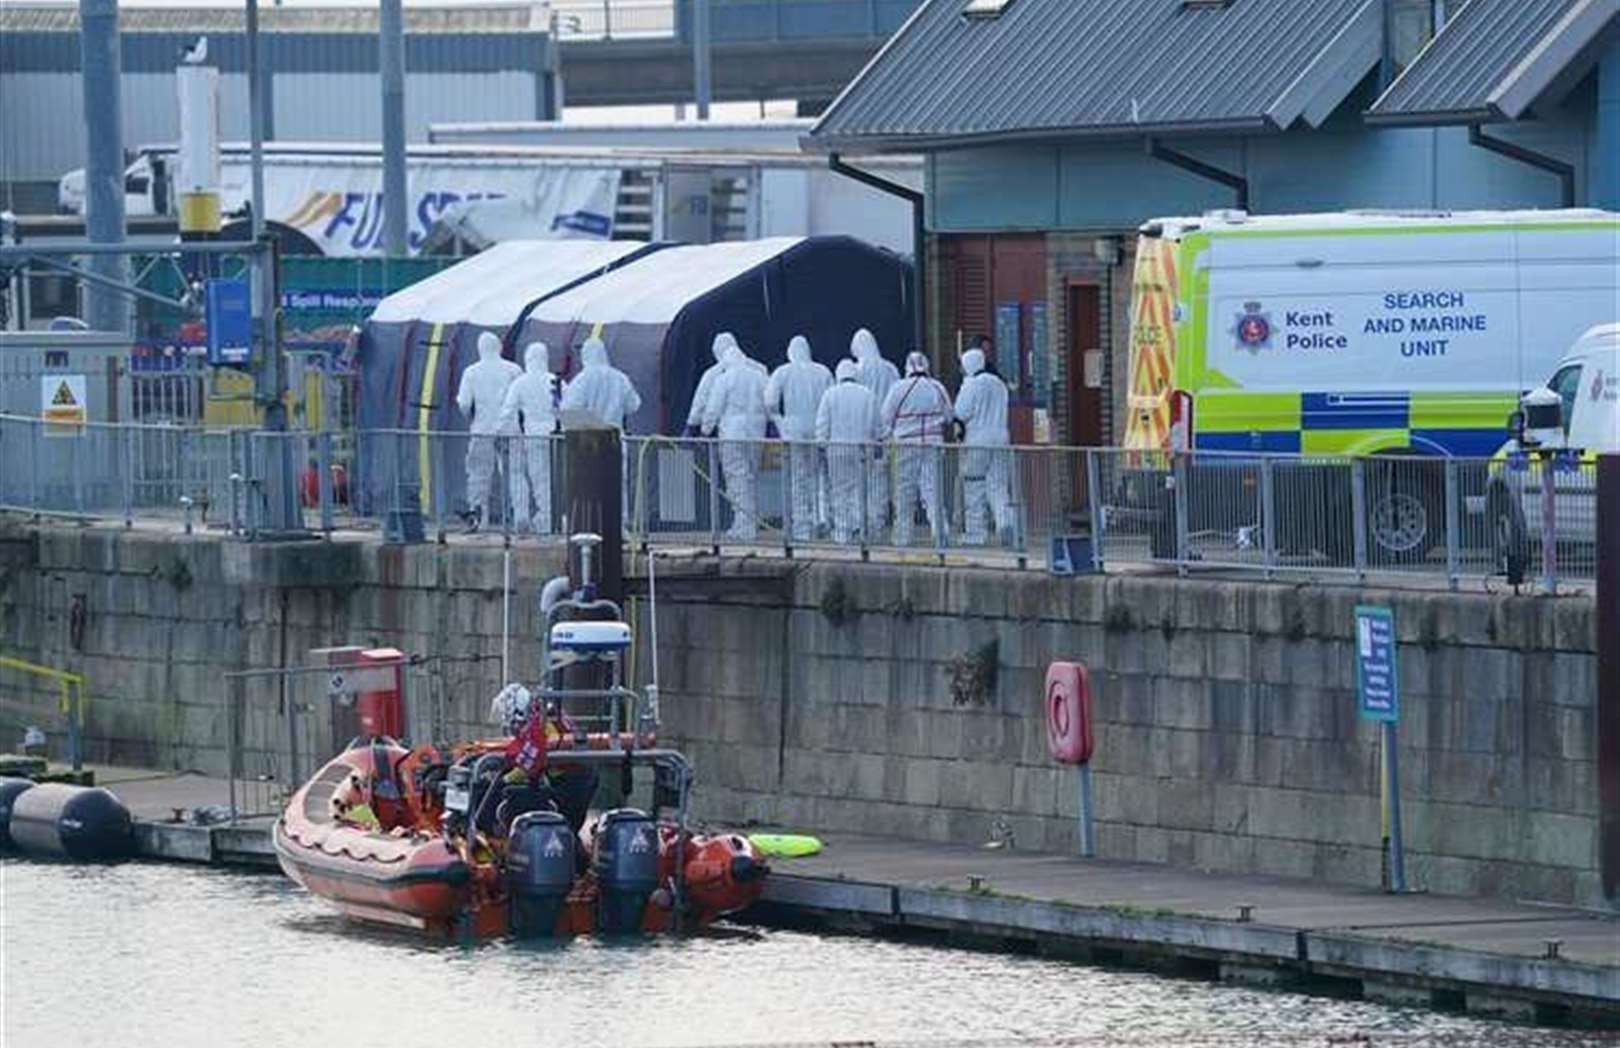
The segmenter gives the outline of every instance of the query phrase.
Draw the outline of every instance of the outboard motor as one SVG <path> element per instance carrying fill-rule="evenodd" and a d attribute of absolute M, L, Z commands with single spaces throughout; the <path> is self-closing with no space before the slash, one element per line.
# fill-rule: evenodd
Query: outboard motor
<path fill-rule="evenodd" d="M 574 879 L 576 838 L 565 817 L 553 811 L 532 811 L 520 815 L 513 821 L 508 841 L 506 877 L 511 898 L 511 924 L 513 933 L 521 937 L 550 936 L 554 933 Z"/>
<path fill-rule="evenodd" d="M 11 777 L 0 777 L 0 852 L 11 850 L 14 846 L 9 832 L 12 809 L 17 798 L 35 785 L 30 779 Z"/>
<path fill-rule="evenodd" d="M 596 929 L 602 934 L 628 934 L 641 930 L 646 903 L 658 884 L 658 845 L 656 827 L 648 814 L 634 809 L 615 809 L 604 814 L 596 827 L 594 865 L 600 895 Z"/>
<path fill-rule="evenodd" d="M 122 859 L 133 852 L 132 818 L 128 810 L 109 790 L 47 782 L 23 792 L 13 800 L 9 829 L 10 838 L 18 849 L 28 854 L 54 856 L 84 861 Z"/>

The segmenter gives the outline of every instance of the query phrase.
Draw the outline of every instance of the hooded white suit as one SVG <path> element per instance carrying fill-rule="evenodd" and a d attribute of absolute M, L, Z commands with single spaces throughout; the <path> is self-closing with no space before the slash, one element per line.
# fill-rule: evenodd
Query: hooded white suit
<path fill-rule="evenodd" d="M 514 441 L 511 455 L 509 482 L 514 515 L 520 524 L 531 523 L 536 534 L 550 534 L 552 524 L 551 493 L 551 437 L 557 427 L 558 381 L 548 368 L 548 348 L 544 342 L 534 342 L 525 349 L 525 373 L 512 383 L 503 402 L 500 419 L 500 432 L 510 434 L 523 433 L 523 439 Z M 531 496 L 534 508 L 530 516 Z"/>
<path fill-rule="evenodd" d="M 816 417 L 822 396 L 833 383 L 832 371 L 812 359 L 810 343 L 802 336 L 794 336 L 787 349 L 788 362 L 773 371 L 765 391 L 766 410 L 773 418 L 782 437 L 788 442 L 791 521 L 791 534 L 796 541 L 808 541 L 813 535 L 817 517 L 818 474 L 816 449 L 814 445 Z"/>
<path fill-rule="evenodd" d="M 605 344 L 598 337 L 586 339 L 581 349 L 582 370 L 567 384 L 561 399 L 561 410 L 585 410 L 605 424 L 622 430 L 628 417 L 640 409 L 642 402 L 629 377 L 611 365 Z"/>
<path fill-rule="evenodd" d="M 715 384 L 725 371 L 725 357 L 730 348 L 741 348 L 732 332 L 721 332 L 714 337 L 710 349 L 716 363 L 705 370 L 693 395 L 686 422 L 688 435 L 695 435 L 703 431 L 703 422 Z M 763 365 L 745 356 L 752 366 L 768 379 L 768 373 Z"/>
<path fill-rule="evenodd" d="M 907 376 L 892 386 L 881 408 L 881 423 L 886 436 L 897 444 L 894 538 L 897 545 L 910 545 L 916 503 L 919 495 L 929 524 L 937 540 L 943 536 L 938 494 L 940 466 L 939 446 L 943 441 L 945 427 L 952 418 L 952 403 L 944 387 L 929 375 L 927 357 L 914 351 L 907 359 Z"/>
<path fill-rule="evenodd" d="M 728 497 L 735 517 L 727 536 L 737 541 L 754 541 L 758 535 L 758 515 L 756 476 L 759 452 L 766 433 L 765 391 L 767 382 L 762 369 L 734 344 L 726 350 L 723 365 L 725 370 L 711 387 L 702 424 L 705 432 L 716 432 L 721 440 L 719 452 Z"/>
<path fill-rule="evenodd" d="M 890 390 L 899 379 L 897 368 L 882 356 L 876 339 L 867 329 L 861 328 L 852 337 L 850 351 L 858 367 L 856 380 L 872 393 L 875 407 L 880 411 Z M 887 515 L 889 505 L 886 460 L 881 453 L 870 458 L 867 467 L 867 485 L 868 521 L 873 532 L 880 528 Z"/>
<path fill-rule="evenodd" d="M 833 539 L 846 544 L 863 526 L 871 528 L 871 508 L 864 523 L 861 518 L 861 505 L 866 463 L 879 433 L 878 407 L 870 391 L 857 381 L 857 367 L 853 361 L 840 361 L 837 370 L 838 382 L 825 392 L 818 408 L 816 420 L 816 439 L 825 446 L 829 478 Z"/>
<path fill-rule="evenodd" d="M 965 524 L 966 540 L 981 545 L 988 541 L 986 508 L 993 517 L 998 536 L 1009 536 L 1013 524 L 1009 492 L 1010 466 L 1008 419 L 1008 394 L 1006 386 L 999 378 L 984 371 L 984 354 L 975 348 L 962 355 L 962 365 L 965 376 L 955 401 L 954 414 L 965 425 L 962 471 L 966 517 Z"/>
<path fill-rule="evenodd" d="M 479 359 L 463 371 L 455 400 L 459 410 L 471 418 L 466 459 L 466 496 L 473 530 L 490 518 L 490 499 L 492 472 L 499 467 L 496 443 L 500 427 L 500 414 L 508 388 L 522 372 L 519 366 L 501 357 L 501 340 L 492 333 L 483 332 L 477 340 Z"/>

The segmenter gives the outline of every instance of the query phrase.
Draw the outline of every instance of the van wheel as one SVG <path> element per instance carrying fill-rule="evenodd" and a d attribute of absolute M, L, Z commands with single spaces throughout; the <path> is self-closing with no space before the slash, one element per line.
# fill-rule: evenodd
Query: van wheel
<path fill-rule="evenodd" d="M 1498 487 L 1492 491 L 1488 501 L 1488 518 L 1491 526 L 1493 561 L 1496 572 L 1505 576 L 1510 585 L 1519 586 L 1524 583 L 1530 557 L 1528 533 L 1521 506 L 1504 490 Z"/>
<path fill-rule="evenodd" d="M 1442 466 L 1438 463 L 1390 459 L 1368 461 L 1366 473 L 1369 559 L 1376 564 L 1411 564 L 1424 560 L 1433 547 L 1443 541 L 1444 526 Z"/>

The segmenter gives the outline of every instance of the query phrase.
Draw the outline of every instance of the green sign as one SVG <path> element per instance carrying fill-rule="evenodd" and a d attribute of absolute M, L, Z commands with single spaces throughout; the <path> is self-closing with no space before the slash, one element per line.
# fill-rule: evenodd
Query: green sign
<path fill-rule="evenodd" d="M 1355 610 L 1358 708 L 1362 719 L 1394 723 L 1399 720 L 1398 682 L 1396 660 L 1396 643 L 1392 611 L 1383 607 L 1357 606 Z"/>

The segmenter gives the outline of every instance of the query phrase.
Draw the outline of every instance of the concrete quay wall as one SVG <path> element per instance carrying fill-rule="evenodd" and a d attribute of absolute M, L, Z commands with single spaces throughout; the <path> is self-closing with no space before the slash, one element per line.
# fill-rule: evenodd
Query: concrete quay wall
<path fill-rule="evenodd" d="M 1068 580 L 1030 574 L 820 565 L 798 568 L 783 608 L 722 595 L 660 602 L 663 685 L 669 729 L 699 767 L 705 815 L 943 841 L 984 842 L 1010 829 L 1016 847 L 1068 852 L 1077 846 L 1078 775 L 1049 761 L 1043 707 L 1045 666 L 1053 659 L 1081 659 L 1092 669 L 1098 725 L 1093 769 L 1101 857 L 1377 886 L 1381 878 L 1378 728 L 1357 718 L 1354 693 L 1353 607 L 1362 601 L 1392 606 L 1400 639 L 1402 797 L 1409 883 L 1419 889 L 1599 906 L 1593 605 L 1588 598 L 1544 599 L 1118 576 Z M 951 685 L 993 643 L 997 671 L 984 694 Z"/>
<path fill-rule="evenodd" d="M 1372 885 L 1380 882 L 1377 734 L 1354 714 L 1353 605 L 1387 603 L 1396 615 L 1403 710 L 1401 751 L 1409 881 L 1424 890 L 1604 906 L 1598 875 L 1594 623 L 1592 601 L 1127 576 L 1061 579 L 1030 573 L 876 565 L 697 559 L 660 564 L 658 637 L 666 737 L 689 752 L 699 772 L 698 815 L 973 844 L 1010 832 L 1018 849 L 1074 849 L 1077 777 L 1048 760 L 1042 707 L 1044 666 L 1054 658 L 1082 659 L 1092 668 L 1098 719 L 1094 781 L 1101 857 Z M 0 537 L 0 651 L 87 674 L 92 695 L 86 744 L 93 759 L 223 772 L 228 734 L 223 673 L 244 668 L 302 664 L 310 647 L 378 643 L 462 660 L 440 676 L 456 721 L 476 721 L 499 679 L 502 561 L 499 546 L 386 547 L 370 542 L 261 546 L 107 530 L 48 527 Z M 534 590 L 560 567 L 560 550 L 525 547 L 514 552 L 513 673 L 531 680 L 536 670 Z M 51 692 L 0 670 L 0 734 L 49 715 Z M 274 728 L 248 725 L 247 745 L 275 748 Z"/>

